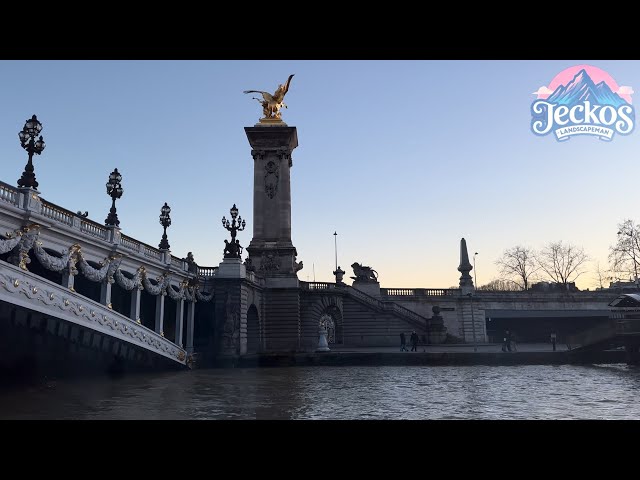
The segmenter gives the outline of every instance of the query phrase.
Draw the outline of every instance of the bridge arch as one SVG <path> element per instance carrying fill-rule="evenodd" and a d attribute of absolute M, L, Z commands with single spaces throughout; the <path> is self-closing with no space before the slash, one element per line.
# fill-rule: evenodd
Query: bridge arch
<path fill-rule="evenodd" d="M 261 333 L 259 312 L 255 304 L 251 304 L 247 311 L 247 353 L 256 353 L 262 349 L 260 349 L 261 341 Z"/>

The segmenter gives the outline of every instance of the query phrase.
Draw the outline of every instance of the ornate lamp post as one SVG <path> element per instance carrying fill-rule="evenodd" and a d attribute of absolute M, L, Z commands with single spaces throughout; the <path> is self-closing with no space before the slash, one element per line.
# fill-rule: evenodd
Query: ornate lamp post
<path fill-rule="evenodd" d="M 473 261 L 474 279 L 474 288 L 477 290 L 478 287 L 477 280 L 476 261 L 475 263 L 476 256 L 478 255 L 478 252 L 475 252 L 473 257 Z"/>
<path fill-rule="evenodd" d="M 18 181 L 18 186 L 23 187 L 37 189 L 38 183 L 35 178 L 34 169 L 32 161 L 34 154 L 40 155 L 45 148 L 45 143 L 42 136 L 36 139 L 42 129 L 42 124 L 37 119 L 36 115 L 33 115 L 32 118 L 27 120 L 23 128 L 19 133 L 19 136 L 22 147 L 27 151 L 29 155 L 27 163 L 21 177 Z"/>
<path fill-rule="evenodd" d="M 225 240 L 226 246 L 224 252 L 224 258 L 240 258 L 241 252 L 241 247 L 236 239 L 237 232 L 244 230 L 246 223 L 238 214 L 238 210 L 235 204 L 230 210 L 232 221 L 230 222 L 223 215 L 222 224 L 231 234 L 231 243 Z"/>
<path fill-rule="evenodd" d="M 171 221 L 170 214 L 171 210 L 166 201 L 164 205 L 161 209 L 161 213 L 159 218 L 160 222 L 164 229 L 164 232 L 160 243 L 158 248 L 168 250 L 170 247 L 167 236 L 166 232 L 167 228 L 171 225 Z"/>
<path fill-rule="evenodd" d="M 117 216 L 115 204 L 116 199 L 121 198 L 123 191 L 121 184 L 122 176 L 116 167 L 113 172 L 109 175 L 109 179 L 106 185 L 107 193 L 112 199 L 112 205 L 110 209 L 110 212 L 105 221 L 105 226 L 119 226 L 119 220 Z"/>

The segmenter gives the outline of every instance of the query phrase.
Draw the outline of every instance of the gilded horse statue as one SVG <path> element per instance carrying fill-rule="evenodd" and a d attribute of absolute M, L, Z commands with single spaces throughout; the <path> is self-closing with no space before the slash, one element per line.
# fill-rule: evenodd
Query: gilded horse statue
<path fill-rule="evenodd" d="M 294 75 L 292 73 L 284 84 L 280 84 L 273 95 L 265 91 L 251 90 L 246 90 L 242 93 L 248 94 L 249 93 L 260 93 L 262 96 L 262 100 L 256 97 L 251 97 L 261 103 L 263 109 L 264 119 L 269 120 L 281 120 L 281 116 L 280 109 L 283 107 L 288 108 L 286 104 L 283 101 L 284 97 L 288 91 L 291 80 Z"/>

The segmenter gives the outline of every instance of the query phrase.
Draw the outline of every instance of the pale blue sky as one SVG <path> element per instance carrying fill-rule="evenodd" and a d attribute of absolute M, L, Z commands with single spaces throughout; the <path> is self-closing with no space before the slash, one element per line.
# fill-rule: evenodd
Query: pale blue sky
<path fill-rule="evenodd" d="M 103 224 L 111 203 L 103 185 L 115 166 L 123 173 L 124 197 L 117 203 L 122 232 L 157 247 L 162 231 L 157 218 L 165 200 L 171 207 L 173 224 L 167 233 L 173 254 L 182 257 L 192 250 L 199 265 L 218 266 L 227 234 L 219 222 L 234 202 L 249 225 L 238 237 L 245 247 L 252 237 L 252 157 L 243 127 L 255 125 L 262 112 L 259 104 L 241 91 L 248 89 L 273 90 L 294 72 L 282 119 L 298 129 L 299 147 L 294 151 L 292 173 L 292 239 L 305 266 L 298 278 L 321 281 L 334 280 L 334 230 L 338 232 L 338 262 L 350 276 L 354 260 L 377 269 L 383 287 L 448 287 L 458 284 L 459 240 L 465 236 L 471 256 L 477 250 L 477 282 L 482 285 L 496 276 L 495 261 L 504 249 L 521 243 L 538 249 L 549 241 L 561 240 L 583 246 L 588 254 L 605 264 L 609 245 L 615 241 L 618 223 L 627 217 L 638 221 L 636 195 L 640 139 L 638 131 L 607 144 L 593 137 L 577 137 L 560 144 L 551 136 L 537 137 L 530 132 L 532 93 L 566 67 L 586 63 L 606 70 L 618 83 L 640 89 L 640 61 L 595 61 L 583 59 L 556 61 L 0 61 L 0 155 L 4 164 L 0 179 L 15 186 L 27 159 L 16 134 L 34 112 L 42 122 L 46 149 L 34 162 L 42 197 L 71 210 L 88 210 L 91 218 Z M 583 288 L 595 285 L 594 276 L 587 273 L 578 283 Z"/>

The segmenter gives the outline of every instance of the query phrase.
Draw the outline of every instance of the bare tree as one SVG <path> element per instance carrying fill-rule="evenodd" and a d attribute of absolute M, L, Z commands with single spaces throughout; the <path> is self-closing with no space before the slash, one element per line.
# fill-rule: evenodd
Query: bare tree
<path fill-rule="evenodd" d="M 617 241 L 615 245 L 610 246 L 609 262 L 615 278 L 633 278 L 636 282 L 638 278 L 638 267 L 640 260 L 640 225 L 636 225 L 633 220 L 627 219 L 618 225 L 618 230 Z"/>
<path fill-rule="evenodd" d="M 521 290 L 527 290 L 530 285 L 530 281 L 532 276 L 539 268 L 536 262 L 533 250 L 527 247 L 518 245 L 504 251 L 501 258 L 495 262 L 500 268 L 500 272 L 504 279 L 510 280 L 520 287 Z"/>
<path fill-rule="evenodd" d="M 574 282 L 581 275 L 585 272 L 586 263 L 589 261 L 589 256 L 584 252 L 583 248 L 570 244 L 563 244 L 562 241 L 548 243 L 535 257 L 540 269 L 554 282 L 562 285 L 567 289 L 569 283 Z"/>
<path fill-rule="evenodd" d="M 603 289 L 609 287 L 608 283 L 612 278 L 610 274 L 611 272 L 603 268 L 598 260 L 595 264 L 596 269 L 594 278 L 593 278 L 596 288 Z"/>
<path fill-rule="evenodd" d="M 489 282 L 488 283 L 477 288 L 477 290 L 484 291 L 518 291 L 522 290 L 521 286 L 516 282 L 512 280 L 507 280 L 497 278 L 499 279 L 494 279 Z"/>

